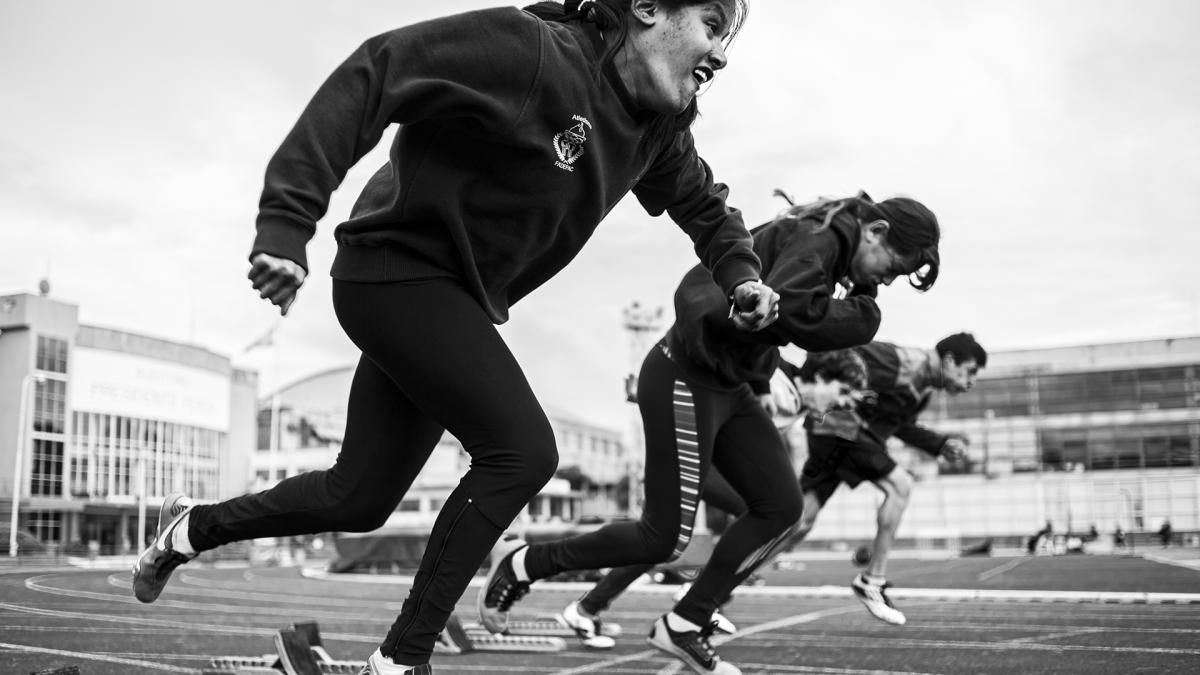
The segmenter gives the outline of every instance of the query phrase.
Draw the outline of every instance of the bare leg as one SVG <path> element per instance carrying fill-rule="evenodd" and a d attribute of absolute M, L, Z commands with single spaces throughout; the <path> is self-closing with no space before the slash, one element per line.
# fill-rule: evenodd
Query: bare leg
<path fill-rule="evenodd" d="M 865 573 L 872 577 L 885 578 L 888 558 L 891 549 L 894 542 L 896 532 L 908 503 L 912 485 L 912 478 L 906 470 L 897 467 L 888 476 L 873 482 L 885 494 L 884 502 L 880 505 L 877 516 L 877 529 L 870 561 Z"/>

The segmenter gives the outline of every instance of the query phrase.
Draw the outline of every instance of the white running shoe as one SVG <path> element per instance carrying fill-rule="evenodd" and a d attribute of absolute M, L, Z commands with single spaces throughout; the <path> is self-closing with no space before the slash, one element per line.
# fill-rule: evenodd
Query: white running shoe
<path fill-rule="evenodd" d="M 736 633 L 736 626 L 722 613 L 719 607 L 713 613 L 712 620 L 715 624 L 715 631 L 718 632 L 731 635 Z M 690 582 L 681 583 L 680 589 L 673 595 L 673 601 L 678 604 L 692 587 Z"/>
<path fill-rule="evenodd" d="M 491 554 L 491 568 L 477 597 L 477 606 L 481 623 L 490 633 L 497 634 L 506 632 L 508 627 L 508 614 L 511 606 L 529 592 L 531 582 L 518 580 L 512 566 L 512 557 L 515 552 L 527 546 L 526 542 L 520 539 L 500 540 L 495 546 Z"/>
<path fill-rule="evenodd" d="M 711 625 L 696 631 L 673 631 L 667 623 L 666 614 L 656 620 L 647 638 L 649 644 L 679 659 L 699 675 L 741 675 L 742 671 L 734 665 L 721 659 L 709 641 L 712 629 Z"/>
<path fill-rule="evenodd" d="M 158 598 L 174 570 L 179 566 L 195 558 L 196 554 L 182 554 L 175 550 L 172 543 L 176 528 L 185 514 L 191 510 L 192 502 L 182 494 L 175 493 L 167 496 L 160 509 L 156 539 L 139 556 L 132 570 L 132 587 L 136 598 L 143 603 L 152 603 Z"/>
<path fill-rule="evenodd" d="M 578 600 L 566 606 L 562 612 L 556 617 L 559 623 L 574 631 L 580 639 L 585 647 L 593 649 L 612 649 L 615 645 L 615 640 L 610 636 L 603 634 L 602 623 L 599 617 L 585 615 L 579 606 Z"/>
<path fill-rule="evenodd" d="M 852 582 L 851 587 L 856 596 L 874 617 L 889 624 L 902 625 L 906 624 L 906 618 L 903 613 L 896 609 L 886 593 L 891 584 L 886 583 L 880 584 L 873 584 L 866 580 L 864 575 L 859 574 Z"/>
<path fill-rule="evenodd" d="M 365 667 L 357 675 L 433 675 L 432 667 L 428 664 L 423 664 L 418 666 L 406 667 L 397 665 L 389 659 L 383 656 L 377 648 L 370 656 Z"/>
<path fill-rule="evenodd" d="M 722 613 L 719 608 L 713 611 L 712 620 L 715 632 L 731 635 L 735 634 L 737 630 L 735 624 Z"/>

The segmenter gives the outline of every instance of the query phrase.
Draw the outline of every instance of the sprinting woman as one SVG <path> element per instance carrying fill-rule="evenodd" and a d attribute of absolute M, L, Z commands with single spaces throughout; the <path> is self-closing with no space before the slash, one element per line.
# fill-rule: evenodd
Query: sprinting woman
<path fill-rule="evenodd" d="M 759 280 L 760 266 L 739 212 L 726 204 L 726 191 L 697 153 L 689 127 L 697 115 L 696 94 L 727 62 L 725 47 L 746 14 L 743 0 L 571 0 L 565 6 L 554 3 L 471 12 L 420 23 L 370 38 L 327 78 L 268 164 L 248 273 L 255 290 L 286 314 L 308 272 L 305 247 L 347 171 L 373 147 L 390 124 L 399 124 L 388 162 L 371 177 L 347 221 L 335 228 L 338 250 L 332 266 L 334 307 L 342 327 L 362 353 L 350 391 L 344 444 L 334 467 L 289 478 L 266 491 L 211 505 L 192 505 L 177 495 L 163 505 L 158 538 L 138 559 L 133 572 L 134 594 L 142 602 L 154 602 L 175 568 L 201 552 L 230 542 L 331 531 L 369 531 L 382 525 L 400 502 L 445 430 L 457 438 L 471 457 L 471 467 L 441 509 L 402 610 L 364 672 L 374 675 L 433 672 L 428 662 L 436 637 L 493 544 L 556 470 L 558 457 L 552 428 L 517 362 L 493 325 L 506 321 L 512 305 L 551 278 L 575 257 L 606 214 L 631 190 L 650 214 L 667 213 L 686 232 L 738 330 L 758 331 L 775 319 L 777 295 Z"/>
<path fill-rule="evenodd" d="M 791 343 L 807 350 L 828 350 L 865 344 L 875 336 L 881 317 L 875 298 L 877 287 L 907 276 L 920 291 L 932 286 L 938 274 L 940 229 L 934 214 L 916 200 L 896 197 L 876 204 L 867 195 L 797 207 L 754 231 L 754 249 L 762 261 L 764 282 L 780 293 L 778 321 L 756 333 L 738 330 L 728 316 L 724 293 L 700 267 L 688 271 L 675 294 L 676 323 L 646 357 L 638 377 L 637 396 L 645 433 L 645 505 L 639 522 L 612 523 L 584 535 L 528 546 L 521 540 L 501 541 L 493 552 L 492 567 L 477 602 L 483 624 L 495 633 L 505 631 L 509 607 L 529 590 L 529 582 L 565 571 L 663 562 L 680 556 L 690 539 L 699 492 L 712 465 L 746 501 L 747 509 L 722 535 L 704 569 L 681 601 L 654 624 L 648 641 L 703 674 L 737 675 L 741 670 L 718 656 L 709 641 L 714 609 L 783 542 L 801 515 L 801 497 L 787 450 L 757 395 L 769 392 L 769 380 L 779 363 L 778 347 Z M 846 297 L 838 297 L 838 285 L 851 287 Z"/>

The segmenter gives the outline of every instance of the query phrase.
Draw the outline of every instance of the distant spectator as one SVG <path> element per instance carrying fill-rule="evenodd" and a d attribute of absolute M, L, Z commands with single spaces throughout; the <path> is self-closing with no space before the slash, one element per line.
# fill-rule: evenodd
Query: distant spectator
<path fill-rule="evenodd" d="M 1113 540 L 1114 546 L 1120 548 L 1124 548 L 1126 543 L 1126 536 L 1121 526 L 1117 525 L 1114 531 Z"/>
<path fill-rule="evenodd" d="M 1163 523 L 1158 532 L 1159 537 L 1162 545 L 1165 548 L 1170 546 L 1173 531 L 1169 520 L 1164 519 Z"/>
<path fill-rule="evenodd" d="M 1028 553 L 1035 553 L 1042 541 L 1049 538 L 1053 533 L 1053 529 L 1051 521 L 1047 520 L 1045 526 L 1029 539 L 1028 544 Z"/>

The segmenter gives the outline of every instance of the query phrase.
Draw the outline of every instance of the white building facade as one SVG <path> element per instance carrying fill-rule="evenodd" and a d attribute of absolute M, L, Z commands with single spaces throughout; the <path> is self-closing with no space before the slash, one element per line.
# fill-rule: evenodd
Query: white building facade
<path fill-rule="evenodd" d="M 263 489 L 286 477 L 331 466 L 340 450 L 345 426 L 346 408 L 354 367 L 344 367 L 317 373 L 285 387 L 259 402 L 257 450 L 251 461 L 255 489 Z M 624 493 L 617 490 L 630 472 L 620 432 L 592 424 L 564 412 L 550 409 L 546 410 L 556 437 L 560 455 L 559 468 L 567 478 L 552 479 L 518 518 L 517 527 L 576 521 L 585 516 L 610 517 L 623 514 Z M 427 530 L 444 502 L 469 467 L 470 458 L 455 437 L 445 434 L 393 515 L 389 519 L 384 529 Z M 276 441 L 272 442 L 273 417 L 278 427 Z"/>
<path fill-rule="evenodd" d="M 229 359 L 201 347 L 108 328 L 80 325 L 77 306 L 43 296 L 20 294 L 0 297 L 0 509 L 7 527 L 16 505 L 18 528 L 52 549 L 73 552 L 127 553 L 137 550 L 156 525 L 157 509 L 167 493 L 181 491 L 200 501 L 217 501 L 246 491 L 253 444 L 257 374 L 234 368 Z"/>

